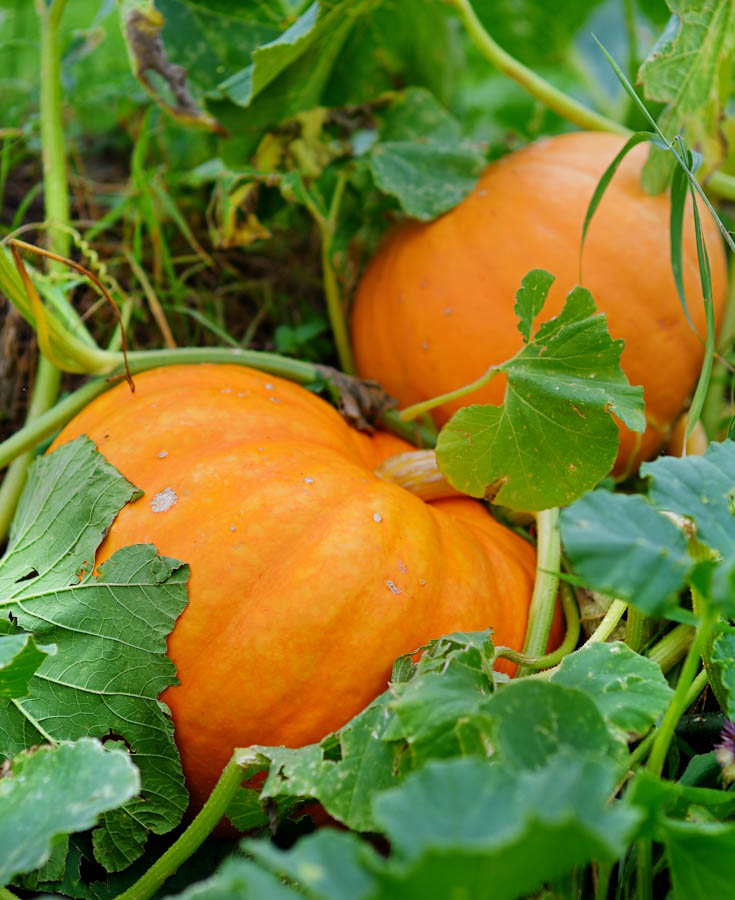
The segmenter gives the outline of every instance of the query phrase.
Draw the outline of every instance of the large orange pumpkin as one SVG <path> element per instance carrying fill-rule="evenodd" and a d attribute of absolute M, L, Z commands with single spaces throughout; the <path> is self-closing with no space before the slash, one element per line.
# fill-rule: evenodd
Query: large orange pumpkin
<path fill-rule="evenodd" d="M 96 399 L 63 430 L 55 445 L 87 433 L 111 463 L 146 494 L 122 510 L 96 556 L 98 565 L 124 545 L 143 542 L 190 564 L 189 603 L 169 639 L 169 652 L 182 683 L 161 695 L 171 709 L 187 782 L 197 805 L 207 796 L 235 746 L 257 744 L 297 746 L 316 741 L 348 720 L 386 687 L 393 659 L 447 632 L 493 628 L 497 643 L 520 649 L 524 636 L 536 562 L 532 547 L 493 519 L 479 503 L 462 497 L 426 503 L 397 485 L 380 479 L 371 471 L 384 458 L 411 448 L 398 438 L 383 433 L 370 437 L 351 429 L 328 403 L 292 383 L 238 366 L 175 366 L 136 375 L 134 395 L 124 383 Z"/>
<path fill-rule="evenodd" d="M 513 308 L 522 277 L 533 268 L 545 268 L 556 277 L 541 318 L 558 313 L 569 290 L 579 282 L 579 249 L 585 213 L 598 181 L 625 141 L 610 134 L 580 132 L 542 140 L 489 165 L 472 193 L 453 210 L 428 225 L 410 221 L 396 228 L 369 264 L 357 293 L 353 314 L 353 342 L 359 373 L 378 380 L 403 406 L 436 396 L 472 382 L 489 368 L 511 357 L 523 345 Z M 639 178 L 646 151 L 641 145 L 626 157 L 608 188 L 589 230 L 583 257 L 583 283 L 607 317 L 610 334 L 625 341 L 622 364 L 631 384 L 643 385 L 648 427 L 642 438 L 622 428 L 617 471 L 629 468 L 656 452 L 682 410 L 699 373 L 703 355 L 702 341 L 691 331 L 682 312 L 671 270 L 669 242 L 669 200 L 667 195 L 649 196 L 641 190 Z M 685 219 L 683 263 L 689 310 L 700 335 L 706 332 L 691 209 Z M 723 310 L 726 290 L 726 266 L 722 242 L 707 211 L 702 216 L 710 259 L 717 316 Z M 497 376 L 488 386 L 434 411 L 437 424 L 443 424 L 464 403 L 502 403 L 506 378 Z"/>

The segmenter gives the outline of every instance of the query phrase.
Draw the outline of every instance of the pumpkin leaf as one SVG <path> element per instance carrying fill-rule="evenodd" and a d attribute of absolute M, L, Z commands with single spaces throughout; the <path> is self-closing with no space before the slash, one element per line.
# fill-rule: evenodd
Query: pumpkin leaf
<path fill-rule="evenodd" d="M 260 792 L 260 801 L 277 800 L 288 802 L 300 798 L 317 798 L 327 812 L 353 829 L 360 831 L 372 831 L 375 827 L 370 810 L 370 801 L 376 791 L 393 783 L 395 747 L 375 737 L 380 735 L 385 717 L 386 694 L 376 701 L 337 732 L 319 743 L 296 749 L 254 746 L 238 753 L 240 765 L 254 770 L 268 768 L 268 775 Z M 242 821 L 244 799 L 240 797 L 233 811 L 233 819 Z"/>
<path fill-rule="evenodd" d="M 39 647 L 31 634 L 24 633 L 0 636 L 0 699 L 11 699 L 24 696 L 28 693 L 30 679 L 41 664 L 46 656 L 54 654 L 56 650 L 55 645 L 50 645 Z"/>
<path fill-rule="evenodd" d="M 608 802 L 615 780 L 615 769 L 607 760 L 580 760 L 562 754 L 535 771 L 520 771 L 497 762 L 469 759 L 434 761 L 409 776 L 399 785 L 376 796 L 373 806 L 375 819 L 387 838 L 392 852 L 386 860 L 352 834 L 323 831 L 305 837 L 288 851 L 279 851 L 270 844 L 247 839 L 241 847 L 252 860 L 230 859 L 212 879 L 179 897 L 235 896 L 282 899 L 306 895 L 325 900 L 399 900 L 460 895 L 467 900 L 484 900 L 491 885 L 493 899 L 508 900 L 531 893 L 542 884 L 589 860 L 612 860 L 621 853 L 636 829 L 641 814 L 627 800 Z M 293 886 L 293 893 L 278 893 L 265 879 L 267 875 Z M 257 885 L 264 893 L 254 894 Z"/>
<path fill-rule="evenodd" d="M 410 88 L 397 97 L 383 116 L 378 139 L 363 158 L 377 185 L 382 191 L 395 197 L 407 215 L 423 220 L 431 220 L 456 205 L 473 189 L 484 165 L 484 156 L 475 145 L 463 141 L 459 124 L 428 91 L 421 88 Z"/>
<path fill-rule="evenodd" d="M 88 439 L 80 438 L 37 460 L 31 469 L 11 535 L 9 548 L 0 563 L 0 611 L 41 644 L 55 643 L 57 654 L 46 656 L 29 679 L 27 695 L 13 700 L 0 699 L 0 745 L 8 758 L 37 743 L 113 736 L 132 752 L 141 773 L 143 796 L 125 805 L 125 815 L 135 820 L 138 847 L 141 829 L 163 833 L 179 822 L 188 802 L 171 723 L 157 699 L 161 692 L 175 681 L 175 669 L 166 655 L 166 639 L 186 602 L 187 568 L 177 561 L 158 556 L 151 546 L 140 545 L 121 549 L 94 575 L 91 570 L 96 548 L 122 505 L 140 493 L 105 461 Z"/>
<path fill-rule="evenodd" d="M 565 551 L 575 571 L 587 587 L 629 601 L 648 615 L 661 615 L 678 608 L 678 595 L 694 563 L 688 552 L 686 535 L 655 506 L 639 495 L 614 494 L 608 491 L 600 490 L 590 493 L 561 512 L 560 525 Z"/>
<path fill-rule="evenodd" d="M 680 821 L 668 821 L 657 838 L 664 843 L 675 896 L 695 900 L 707 900 L 714 896 L 725 896 L 732 891 L 732 861 L 735 850 L 735 826 L 716 823 L 692 823 Z"/>
<path fill-rule="evenodd" d="M 137 770 L 126 753 L 118 749 L 106 750 L 99 741 L 83 738 L 75 743 L 66 742 L 22 752 L 13 758 L 9 773 L 0 780 L 0 885 L 6 884 L 17 874 L 37 868 L 47 862 L 58 836 L 87 829 L 93 825 L 100 813 L 119 806 L 135 796 L 141 785 Z"/>
<path fill-rule="evenodd" d="M 735 50 L 735 4 L 730 0 L 718 0 L 705 4 L 695 0 L 667 0 L 672 13 L 671 19 L 640 68 L 639 76 L 646 98 L 667 104 L 657 123 L 669 141 L 682 132 L 688 144 L 696 147 L 703 156 L 704 174 L 711 172 L 725 157 L 726 149 L 720 124 L 731 90 L 732 55 Z M 662 191 L 670 179 L 675 163 L 671 154 L 654 147 L 644 169 L 643 182 L 646 189 L 653 193 Z"/>
<path fill-rule="evenodd" d="M 611 643 L 594 643 L 565 657 L 559 668 L 551 677 L 550 682 L 579 690 L 590 696 L 608 725 L 627 733 L 641 733 L 648 729 L 667 708 L 674 693 L 656 662 L 635 653 L 624 643 L 616 641 Z"/>
<path fill-rule="evenodd" d="M 735 441 L 712 442 L 704 454 L 681 458 L 665 457 L 642 465 L 641 474 L 650 479 L 648 495 L 651 502 L 660 508 L 669 510 L 692 519 L 696 527 L 696 537 L 702 543 L 726 557 L 735 556 L 735 445 Z"/>
<path fill-rule="evenodd" d="M 516 303 L 513 309 L 519 320 L 518 328 L 522 335 L 525 343 L 529 342 L 531 335 L 534 320 L 543 307 L 554 279 L 550 272 L 539 269 L 530 271 L 522 280 L 521 286 L 516 293 Z"/>
<path fill-rule="evenodd" d="M 569 503 L 591 488 L 610 471 L 616 456 L 618 438 L 612 412 L 633 430 L 643 432 L 645 425 L 642 388 L 630 386 L 619 364 L 623 341 L 610 339 L 605 316 L 596 312 L 590 292 L 578 287 L 571 290 L 561 314 L 540 326 L 535 335 L 513 358 L 497 367 L 507 378 L 504 406 L 469 406 L 458 411 L 440 433 L 436 449 L 439 466 L 453 486 L 474 497 L 490 497 L 511 508 L 538 510 Z M 524 322 L 529 316 L 524 307 Z"/>

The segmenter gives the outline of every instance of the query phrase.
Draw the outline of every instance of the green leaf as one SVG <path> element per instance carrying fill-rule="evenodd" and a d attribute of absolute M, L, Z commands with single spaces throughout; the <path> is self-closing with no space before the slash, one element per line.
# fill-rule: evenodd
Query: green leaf
<path fill-rule="evenodd" d="M 278 876 L 301 885 L 312 894 L 323 900 L 358 900 L 372 896 L 375 885 L 374 878 L 362 862 L 367 850 L 352 834 L 325 829 L 300 841 L 288 852 L 282 852 L 269 843 L 262 841 L 248 840 L 243 842 L 242 848 L 262 866 Z"/>
<path fill-rule="evenodd" d="M 157 697 L 175 681 L 175 669 L 166 655 L 166 640 L 186 603 L 187 568 L 177 561 L 158 556 L 151 546 L 140 545 L 122 549 L 106 562 L 98 576 L 91 574 L 96 548 L 121 506 L 139 493 L 103 459 L 88 439 L 81 438 L 40 459 L 32 466 L 13 529 L 10 547 L 0 563 L 0 610 L 41 643 L 55 643 L 58 653 L 46 657 L 30 679 L 28 695 L 12 701 L 0 699 L 0 746 L 7 757 L 40 742 L 115 735 L 133 752 L 141 774 L 143 795 L 110 820 L 118 821 L 123 814 L 136 820 L 128 829 L 117 827 L 117 833 L 137 835 L 119 848 L 124 857 L 132 858 L 134 848 L 141 846 L 141 829 L 166 832 L 179 822 L 188 801 L 170 720 Z"/>
<path fill-rule="evenodd" d="M 21 633 L 0 636 L 0 699 L 11 699 L 25 696 L 29 691 L 29 681 L 46 656 L 56 653 L 56 647 L 52 645 L 41 647 L 37 645 L 32 635 Z"/>
<path fill-rule="evenodd" d="M 558 754 L 568 754 L 580 760 L 589 759 L 620 758 L 621 746 L 609 732 L 595 702 L 585 693 L 579 690 L 552 683 L 523 679 L 509 684 L 486 702 L 485 711 L 494 721 L 493 742 L 497 758 L 509 766 L 520 769 L 537 770 L 546 765 Z"/>
<path fill-rule="evenodd" d="M 373 793 L 393 783 L 395 777 L 394 764 L 396 748 L 379 739 L 385 715 L 385 693 L 335 734 L 328 736 L 320 743 L 297 749 L 256 746 L 239 751 L 240 764 L 254 770 L 268 768 L 268 774 L 260 793 L 260 801 L 317 798 L 327 812 L 354 830 L 370 831 L 375 829 L 370 806 Z"/>
<path fill-rule="evenodd" d="M 560 522 L 563 545 L 575 571 L 588 587 L 629 601 L 648 615 L 660 615 L 678 606 L 678 595 L 693 564 L 687 549 L 687 540 L 683 532 L 678 528 L 654 506 L 639 495 L 622 495 L 600 490 L 592 492 L 561 512 Z"/>
<path fill-rule="evenodd" d="M 379 188 L 384 192 L 396 197 L 402 209 L 410 216 L 424 220 L 431 220 L 459 203 L 473 189 L 484 166 L 484 158 L 478 148 L 462 140 L 459 124 L 441 106 L 429 92 L 420 88 L 409 88 L 391 104 L 380 129 L 380 138 L 363 158 Z"/>
<path fill-rule="evenodd" d="M 258 140 L 267 129 L 301 112 L 321 105 L 333 69 L 352 30 L 361 17 L 372 14 L 384 0 L 319 0 L 312 4 L 278 37 L 252 51 L 250 64 L 223 81 L 210 94 L 209 108 L 236 137 L 237 150 L 244 156 L 251 152 Z"/>
<path fill-rule="evenodd" d="M 735 556 L 735 442 L 729 440 L 719 443 L 712 443 L 703 456 L 689 456 L 684 458 L 662 457 L 651 463 L 643 463 L 640 474 L 650 478 L 649 499 L 657 506 L 693 519 L 696 526 L 696 537 L 702 543 L 726 557 Z"/>
<path fill-rule="evenodd" d="M 595 485 L 612 467 L 617 451 L 617 427 L 609 413 L 613 413 L 635 431 L 644 431 L 642 388 L 630 386 L 619 364 L 622 342 L 610 339 L 604 315 L 596 313 L 590 292 L 578 287 L 572 290 L 560 315 L 541 325 L 533 339 L 511 359 L 497 368 L 508 375 L 504 406 L 471 406 L 461 409 L 440 432 L 436 452 L 440 468 L 455 488 L 476 497 L 490 496 L 508 507 L 537 510 L 567 504 Z"/>
<path fill-rule="evenodd" d="M 727 897 L 732 895 L 733 885 L 733 859 L 735 855 L 735 826 L 714 824 L 677 822 L 669 821 L 658 838 L 663 841 L 668 859 L 675 900 L 710 900 L 714 897 Z"/>
<path fill-rule="evenodd" d="M 717 669 L 721 683 L 725 690 L 727 699 L 727 705 L 726 714 L 731 720 L 735 720 L 735 635 L 727 631 L 718 635 L 713 644 L 711 655 L 712 665 Z"/>
<path fill-rule="evenodd" d="M 706 174 L 724 159 L 726 150 L 719 124 L 730 95 L 732 71 L 732 57 L 735 50 L 735 4 L 730 0 L 715 0 L 711 3 L 703 3 L 699 0 L 667 0 L 673 15 L 663 33 L 640 68 L 639 77 L 647 99 L 668 104 L 659 118 L 659 127 L 670 141 L 677 133 L 683 133 L 688 144 L 696 147 L 703 154 Z M 675 165 L 672 155 L 654 148 L 644 170 L 644 185 L 649 192 L 656 193 L 664 189 Z"/>
<path fill-rule="evenodd" d="M 136 794 L 140 786 L 139 774 L 126 753 L 119 750 L 105 750 L 97 740 L 82 739 L 75 743 L 61 743 L 53 747 L 46 746 L 20 754 L 13 759 L 10 773 L 0 780 L 0 884 L 7 884 L 15 874 L 39 867 L 49 859 L 56 836 L 87 829 L 93 825 L 100 813 L 118 807 Z"/>
<path fill-rule="evenodd" d="M 556 758 L 539 772 L 518 772 L 504 766 L 468 759 L 432 763 L 406 779 L 402 785 L 376 798 L 375 816 L 388 834 L 394 854 L 379 875 L 381 900 L 460 896 L 480 900 L 492 894 L 493 900 L 510 900 L 533 893 L 543 884 L 593 859 L 612 860 L 622 852 L 639 816 L 625 804 L 608 805 L 608 796 L 615 782 L 612 767 L 596 760 L 581 761 L 572 756 Z"/>
<path fill-rule="evenodd" d="M 519 320 L 518 327 L 526 344 L 530 339 L 534 320 L 544 306 L 550 288 L 555 277 L 545 270 L 538 269 L 530 272 L 522 279 L 521 286 L 516 293 L 516 303 L 513 309 Z"/>
<path fill-rule="evenodd" d="M 226 860 L 215 875 L 206 880 L 192 885 L 179 894 L 166 896 L 174 897 L 178 900 L 297 900 L 304 897 L 302 893 L 282 883 L 280 878 L 264 870 L 251 861 L 233 856 Z"/>
<path fill-rule="evenodd" d="M 697 787 L 660 779 L 645 770 L 640 770 L 636 774 L 628 789 L 626 796 L 632 804 L 645 811 L 646 820 L 641 823 L 639 836 L 658 840 L 666 830 L 672 819 L 686 819 L 692 807 L 706 808 L 713 816 L 722 819 L 730 816 L 735 809 L 735 795 L 730 791 Z"/>
<path fill-rule="evenodd" d="M 474 0 L 473 5 L 478 17 L 488 31 L 506 52 L 536 68 L 545 64 L 563 65 L 569 62 L 575 35 L 589 19 L 592 12 L 602 0 L 572 0 L 563 4 L 551 5 L 535 0 Z"/>
<path fill-rule="evenodd" d="M 667 708 L 674 693 L 656 663 L 636 653 L 623 643 L 617 641 L 610 643 L 596 643 L 572 653 L 563 660 L 560 667 L 550 678 L 553 683 L 580 690 L 589 695 L 608 724 L 623 732 L 641 733 L 648 729 Z"/>

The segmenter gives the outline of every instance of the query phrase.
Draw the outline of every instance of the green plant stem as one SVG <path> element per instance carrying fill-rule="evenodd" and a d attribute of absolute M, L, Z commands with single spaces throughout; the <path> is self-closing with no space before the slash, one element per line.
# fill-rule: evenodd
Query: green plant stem
<path fill-rule="evenodd" d="M 626 621 L 625 642 L 634 652 L 639 652 L 644 642 L 645 622 L 645 616 L 637 609 L 631 606 L 628 609 Z"/>
<path fill-rule="evenodd" d="M 38 441 L 24 447 L 26 452 L 11 457 L 12 462 L 0 486 L 0 540 L 4 539 L 8 533 L 18 502 L 27 478 L 28 468 L 33 458 L 32 448 Z M 58 395 L 61 373 L 42 356 L 39 356 L 36 373 L 34 388 L 26 416 L 26 423 L 23 431 L 33 427 L 53 406 Z"/>
<path fill-rule="evenodd" d="M 528 669 L 543 669 L 557 665 L 566 656 L 574 650 L 578 641 L 580 632 L 580 618 L 575 596 L 573 591 L 567 583 L 561 583 L 560 592 L 566 625 L 566 632 L 562 644 L 555 650 L 542 656 L 531 658 L 506 647 L 496 647 L 496 658 L 504 658 Z"/>
<path fill-rule="evenodd" d="M 174 844 L 129 888 L 117 896 L 116 900 L 147 900 L 154 895 L 170 876 L 193 854 L 209 835 L 222 818 L 243 780 L 243 771 L 237 761 L 237 755 L 233 754 L 213 790 L 202 809 Z"/>
<path fill-rule="evenodd" d="M 687 653 L 695 635 L 695 629 L 688 625 L 678 624 L 647 652 L 648 658 L 657 663 L 665 674 L 668 671 L 682 659 Z"/>
<path fill-rule="evenodd" d="M 607 640 L 617 627 L 628 606 L 626 602 L 619 599 L 614 599 L 605 615 L 593 633 L 587 640 L 584 646 L 598 642 L 602 642 Z"/>
<path fill-rule="evenodd" d="M 550 509 L 541 511 L 537 514 L 537 558 L 535 583 L 529 611 L 529 617 L 523 650 L 524 655 L 533 658 L 542 656 L 546 650 L 554 614 L 559 583 L 558 575 L 561 563 L 561 541 L 559 525 L 559 509 L 555 507 Z M 527 675 L 531 671 L 529 667 L 521 666 L 518 672 L 519 676 Z"/>
<path fill-rule="evenodd" d="M 130 371 L 134 374 L 161 366 L 180 364 L 201 364 L 206 363 L 243 365 L 305 385 L 314 383 L 327 376 L 323 368 L 313 364 L 274 354 L 250 350 L 196 347 L 172 350 L 140 351 L 128 353 Z M 0 445 L 0 470 L 19 456 L 59 429 L 98 395 L 111 388 L 124 375 L 121 365 L 107 378 L 95 378 L 26 425 Z M 380 414 L 380 421 L 385 427 L 409 441 L 431 447 L 435 440 L 435 431 L 421 426 L 403 422 L 395 409 L 389 409 Z"/>
<path fill-rule="evenodd" d="M 478 18 L 469 0 L 446 0 L 450 5 L 455 8 L 469 36 L 483 56 L 496 68 L 516 81 L 534 97 L 567 120 L 585 130 L 597 130 L 630 136 L 632 132 L 620 123 L 597 113 L 564 93 L 504 51 L 490 36 Z M 707 183 L 708 190 L 715 195 L 729 199 L 735 199 L 735 178 L 720 172 L 710 174 Z"/>
<path fill-rule="evenodd" d="M 45 215 L 48 222 L 67 227 L 69 223 L 69 205 L 62 114 L 61 61 L 59 24 L 67 0 L 55 0 L 50 5 L 38 1 L 37 8 L 41 21 L 41 70 L 40 127 L 42 150 Z M 39 356 L 33 390 L 26 416 L 26 425 L 30 424 L 54 405 L 59 391 L 61 374 L 45 357 Z M 0 488 L 0 538 L 4 538 L 7 533 L 26 479 L 28 467 L 32 459 L 32 454 L 26 453 L 15 459 Z M 67 257 L 69 246 L 69 235 L 64 229 L 51 228 L 49 234 L 51 251 Z M 54 263 L 58 270 L 63 269 L 62 264 Z"/>
<path fill-rule="evenodd" d="M 332 260 L 332 247 L 341 203 L 348 180 L 348 173 L 344 170 L 339 173 L 328 213 L 325 217 L 306 192 L 306 204 L 320 231 L 322 274 L 328 315 L 341 369 L 347 374 L 354 374 L 356 370 L 349 337 L 345 313 L 336 272 Z"/>
<path fill-rule="evenodd" d="M 626 67 L 629 81 L 633 84 L 636 84 L 639 59 L 639 48 L 635 17 L 636 17 L 635 4 L 634 0 L 622 0 L 622 7 L 623 17 L 627 41 L 627 63 Z"/>
<path fill-rule="evenodd" d="M 502 366 L 493 366 L 479 378 L 470 384 L 428 400 L 419 402 L 403 409 L 399 414 L 404 421 L 411 421 L 425 414 L 444 403 L 459 399 L 489 383 L 495 375 L 502 370 Z"/>
<path fill-rule="evenodd" d="M 703 609 L 701 616 L 701 621 L 686 657 L 678 680 L 676 690 L 667 709 L 655 739 L 647 765 L 647 770 L 656 776 L 660 776 L 676 725 L 687 706 L 688 696 L 696 675 L 700 660 L 711 636 L 715 620 L 714 616 L 709 609 Z"/>

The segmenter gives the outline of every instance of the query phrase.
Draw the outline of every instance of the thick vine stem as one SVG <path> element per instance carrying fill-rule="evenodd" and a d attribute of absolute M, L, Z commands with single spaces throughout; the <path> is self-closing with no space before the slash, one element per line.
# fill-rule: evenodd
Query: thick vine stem
<path fill-rule="evenodd" d="M 446 0 L 457 12 L 468 34 L 480 52 L 494 67 L 517 82 L 533 96 L 568 121 L 585 130 L 597 130 L 629 136 L 633 133 L 622 124 L 598 113 L 570 97 L 511 56 L 492 39 L 478 18 L 469 0 Z M 709 192 L 726 199 L 735 199 L 735 178 L 720 172 L 714 172 L 706 179 Z"/>
<path fill-rule="evenodd" d="M 695 636 L 695 629 L 687 625 L 679 624 L 670 631 L 647 652 L 648 658 L 657 663 L 664 674 L 685 657 Z"/>
<path fill-rule="evenodd" d="M 533 658 L 541 656 L 545 653 L 554 616 L 559 582 L 559 574 L 561 562 L 561 541 L 559 525 L 559 509 L 555 507 L 550 509 L 541 511 L 537 514 L 537 559 L 536 576 L 529 614 L 529 620 L 523 650 L 524 655 Z M 530 673 L 530 667 L 522 666 L 517 675 L 522 676 Z"/>
<path fill-rule="evenodd" d="M 667 709 L 655 739 L 647 765 L 648 772 L 660 777 L 675 727 L 687 706 L 687 698 L 705 649 L 711 637 L 716 619 L 712 611 L 706 607 L 701 610 L 701 617 L 696 636 L 689 649 L 682 668 L 674 695 Z"/>
<path fill-rule="evenodd" d="M 610 637 L 617 627 L 628 606 L 626 602 L 619 599 L 614 599 L 603 618 L 596 629 L 585 642 L 585 646 L 598 642 L 604 642 Z"/>
<path fill-rule="evenodd" d="M 501 366 L 493 366 L 476 381 L 455 390 L 435 397 L 428 400 L 419 402 L 400 410 L 399 416 L 405 421 L 410 422 L 444 403 L 459 399 L 487 384 L 501 370 Z"/>
<path fill-rule="evenodd" d="M 134 351 L 128 354 L 129 369 L 134 374 L 157 367 L 180 364 L 228 364 L 243 365 L 305 385 L 317 382 L 324 377 L 324 369 L 314 364 L 265 352 L 223 348 L 197 348 L 152 351 Z M 60 428 L 97 396 L 110 388 L 125 375 L 121 367 L 111 372 L 109 378 L 95 378 L 26 425 L 0 445 L 0 470 Z M 395 409 L 386 409 L 380 415 L 380 424 L 410 442 L 431 446 L 435 439 L 435 433 L 426 427 L 403 422 Z"/>
<path fill-rule="evenodd" d="M 224 815 L 243 780 L 243 771 L 237 761 L 236 752 L 231 758 L 202 809 L 173 845 L 129 888 L 117 896 L 116 900 L 147 900 L 155 894 L 165 882 L 198 848 L 210 834 Z"/>
<path fill-rule="evenodd" d="M 560 593 L 567 630 L 562 644 L 555 650 L 542 656 L 532 658 L 516 652 L 510 648 L 504 647 L 496 647 L 496 658 L 504 658 L 526 668 L 537 670 L 556 666 L 576 648 L 580 632 L 580 616 L 573 589 L 567 584 L 562 582 L 560 586 Z"/>
<path fill-rule="evenodd" d="M 625 642 L 634 652 L 639 652 L 644 643 L 645 621 L 644 615 L 634 607 L 628 607 L 626 622 L 625 637 Z"/>

